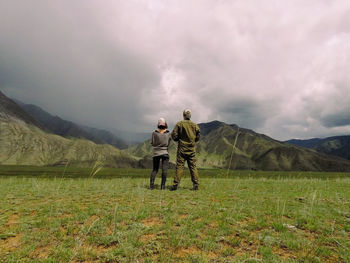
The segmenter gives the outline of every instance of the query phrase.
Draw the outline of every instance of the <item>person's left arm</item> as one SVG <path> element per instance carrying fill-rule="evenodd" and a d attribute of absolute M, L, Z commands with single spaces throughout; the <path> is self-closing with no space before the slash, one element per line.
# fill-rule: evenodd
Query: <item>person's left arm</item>
<path fill-rule="evenodd" d="M 171 139 L 171 134 L 169 132 L 168 143 L 168 147 L 170 145 L 172 138 Z"/>

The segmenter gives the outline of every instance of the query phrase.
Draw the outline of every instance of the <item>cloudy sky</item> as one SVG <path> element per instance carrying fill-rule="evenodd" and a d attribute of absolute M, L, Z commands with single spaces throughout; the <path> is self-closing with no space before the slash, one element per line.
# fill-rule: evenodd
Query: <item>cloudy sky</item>
<path fill-rule="evenodd" d="M 195 122 L 207 122 L 215 119 L 240 125 L 279 139 L 319 137 L 342 134 L 350 134 L 350 0 L 344 0 L 229 0 L 105 0 L 101 1 L 83 0 L 50 1 L 44 0 L 0 0 L 0 89 L 8 96 L 41 106 L 46 110 L 67 119 L 101 128 L 116 128 L 120 130 L 148 131 L 153 129 L 159 116 L 165 117 L 171 125 L 181 118 L 183 108 L 191 108 Z"/>

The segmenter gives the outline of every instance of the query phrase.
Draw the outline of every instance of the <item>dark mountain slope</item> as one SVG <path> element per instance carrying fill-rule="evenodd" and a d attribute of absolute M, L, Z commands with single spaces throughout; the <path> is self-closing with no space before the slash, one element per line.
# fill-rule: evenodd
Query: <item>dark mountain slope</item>
<path fill-rule="evenodd" d="M 21 103 L 20 106 L 29 114 L 34 118 L 38 120 L 46 129 L 57 135 L 69 138 L 70 137 L 87 139 L 99 144 L 103 144 L 103 141 L 90 134 L 78 125 L 70 121 L 67 121 L 57 116 L 53 116 L 41 108 L 35 105 L 31 104 L 27 104 Z"/>
<path fill-rule="evenodd" d="M 31 104 L 26 104 L 22 102 L 15 100 L 26 112 L 36 119 L 48 130 L 55 134 L 68 138 L 70 137 L 87 139 L 92 141 L 98 144 L 109 144 L 119 149 L 124 149 L 128 147 L 128 144 L 123 140 L 119 138 L 111 132 L 101 129 L 93 128 L 79 125 L 73 122 L 65 120 L 57 116 L 52 115 L 38 106 Z"/>
<path fill-rule="evenodd" d="M 313 149 L 319 152 L 327 154 L 333 155 L 350 160 L 350 135 L 345 135 L 343 136 L 337 136 L 329 137 L 322 139 L 317 138 L 306 140 L 292 140 L 286 141 L 287 143 L 300 146 L 307 148 Z"/>
<path fill-rule="evenodd" d="M 290 144 L 306 148 L 310 148 L 311 149 L 317 145 L 322 139 L 318 138 L 315 138 L 307 140 L 294 139 L 286 141 L 285 142 Z"/>
<path fill-rule="evenodd" d="M 122 139 L 116 136 L 116 135 L 109 131 L 102 129 L 100 129 L 84 126 L 81 127 L 87 132 L 100 140 L 105 143 L 108 144 L 112 145 L 118 148 L 119 149 L 125 149 L 130 145 Z"/>

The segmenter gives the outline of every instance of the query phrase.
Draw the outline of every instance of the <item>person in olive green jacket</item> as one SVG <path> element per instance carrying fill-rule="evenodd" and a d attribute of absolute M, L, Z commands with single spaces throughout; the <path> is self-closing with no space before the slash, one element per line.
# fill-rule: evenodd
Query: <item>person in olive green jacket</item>
<path fill-rule="evenodd" d="M 184 120 L 177 123 L 173 130 L 171 135 L 174 141 L 178 142 L 177 156 L 176 165 L 176 173 L 174 179 L 174 183 L 171 190 L 177 190 L 178 186 L 180 182 L 185 162 L 186 160 L 190 171 L 193 186 L 192 190 L 198 190 L 198 175 L 196 163 L 195 143 L 199 141 L 200 137 L 200 129 L 197 124 L 190 120 L 191 116 L 191 111 L 187 108 L 183 113 Z"/>

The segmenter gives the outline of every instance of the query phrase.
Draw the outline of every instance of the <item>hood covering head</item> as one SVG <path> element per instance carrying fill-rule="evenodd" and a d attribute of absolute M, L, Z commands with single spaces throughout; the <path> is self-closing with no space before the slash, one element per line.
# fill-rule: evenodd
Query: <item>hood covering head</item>
<path fill-rule="evenodd" d="M 160 126 L 164 126 L 165 127 L 166 126 L 166 122 L 164 118 L 160 118 L 158 121 L 158 128 Z"/>
<path fill-rule="evenodd" d="M 189 109 L 185 109 L 183 112 L 183 114 L 184 118 L 189 119 L 191 119 L 191 110 Z"/>

